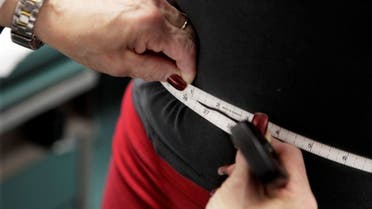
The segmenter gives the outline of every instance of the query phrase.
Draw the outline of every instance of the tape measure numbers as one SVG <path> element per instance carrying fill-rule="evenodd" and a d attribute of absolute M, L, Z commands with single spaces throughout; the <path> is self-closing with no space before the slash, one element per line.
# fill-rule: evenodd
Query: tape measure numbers
<path fill-rule="evenodd" d="M 231 128 L 236 125 L 235 121 L 252 120 L 253 114 L 246 111 L 211 95 L 194 86 L 189 85 L 182 91 L 177 90 L 168 83 L 162 81 L 162 85 L 175 97 L 184 104 L 207 120 L 227 133 L 231 134 Z M 272 136 L 297 147 L 301 149 L 335 162 L 367 172 L 372 174 L 372 160 L 365 157 L 348 152 L 316 141 L 290 131 L 270 122 L 268 126 L 268 130 Z"/>

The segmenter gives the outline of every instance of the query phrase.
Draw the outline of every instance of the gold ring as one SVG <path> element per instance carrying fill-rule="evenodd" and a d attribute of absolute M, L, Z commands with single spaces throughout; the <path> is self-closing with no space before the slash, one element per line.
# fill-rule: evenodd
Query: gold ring
<path fill-rule="evenodd" d="M 180 28 L 182 30 L 184 30 L 188 25 L 188 19 L 186 18 L 183 24 Z"/>

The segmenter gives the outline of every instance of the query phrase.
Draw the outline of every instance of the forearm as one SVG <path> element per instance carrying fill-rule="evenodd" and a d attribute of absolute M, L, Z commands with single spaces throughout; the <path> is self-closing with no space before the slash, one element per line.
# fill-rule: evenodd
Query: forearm
<path fill-rule="evenodd" d="M 18 0 L 5 0 L 5 1 L 1 7 L 0 8 L 0 26 L 4 26 L 9 27 L 11 26 L 13 16 Z"/>

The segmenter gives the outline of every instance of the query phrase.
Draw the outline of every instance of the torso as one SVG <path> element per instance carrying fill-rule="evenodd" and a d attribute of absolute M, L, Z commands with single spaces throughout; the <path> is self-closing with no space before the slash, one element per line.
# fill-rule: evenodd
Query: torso
<path fill-rule="evenodd" d="M 273 1 L 199 1 L 181 0 L 178 4 L 189 16 L 199 36 L 198 73 L 194 85 L 224 100 L 251 112 L 266 112 L 272 121 L 293 131 L 330 145 L 372 158 L 372 134 L 369 130 L 372 104 L 372 56 L 370 48 L 370 33 L 367 26 L 367 6 L 342 2 L 303 3 L 298 1 L 277 2 Z M 185 107 L 170 95 L 157 83 L 137 83 L 135 90 L 135 102 L 157 152 L 182 174 L 209 190 L 218 186 L 222 180 L 216 173 L 218 166 L 232 162 L 234 158 L 234 149 L 227 135 Z M 316 196 L 326 206 L 338 198 L 343 198 L 352 207 L 364 208 L 363 204 L 372 205 L 372 176 L 310 155 L 305 154 L 305 158 L 310 180 Z M 323 180 L 329 182 L 329 187 L 322 185 Z M 338 175 L 346 176 L 350 181 L 346 181 Z M 330 197 L 326 194 L 337 191 Z M 347 203 L 338 203 L 347 208 Z"/>

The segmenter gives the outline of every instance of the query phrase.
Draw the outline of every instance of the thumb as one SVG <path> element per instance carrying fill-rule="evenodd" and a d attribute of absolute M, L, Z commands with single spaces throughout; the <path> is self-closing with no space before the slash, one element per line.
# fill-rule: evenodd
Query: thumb
<path fill-rule="evenodd" d="M 304 187 L 308 187 L 308 181 L 306 171 L 302 154 L 300 150 L 292 145 L 281 142 L 279 140 L 273 139 L 272 143 L 273 147 L 276 151 L 280 158 L 283 165 L 286 169 L 288 171 L 289 179 L 289 187 L 293 186 L 297 186 L 300 185 Z"/>
<path fill-rule="evenodd" d="M 237 182 L 244 187 L 245 187 L 245 190 L 252 200 L 257 198 L 257 197 L 263 193 L 263 189 L 260 186 L 255 178 L 251 175 L 248 163 L 239 149 L 236 155 L 235 165 L 232 172 L 231 173 L 226 181 L 235 182 Z"/>
<path fill-rule="evenodd" d="M 247 162 L 240 150 L 238 150 L 236 156 L 234 167 L 230 175 L 235 177 L 249 180 L 250 179 L 250 175 L 248 163 Z"/>

